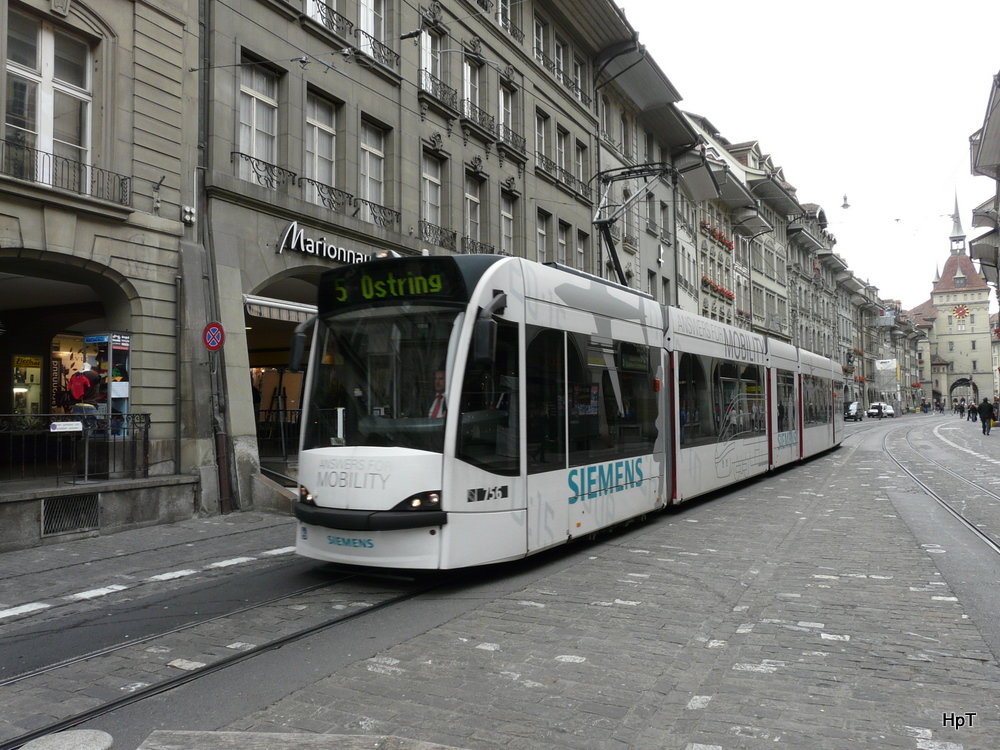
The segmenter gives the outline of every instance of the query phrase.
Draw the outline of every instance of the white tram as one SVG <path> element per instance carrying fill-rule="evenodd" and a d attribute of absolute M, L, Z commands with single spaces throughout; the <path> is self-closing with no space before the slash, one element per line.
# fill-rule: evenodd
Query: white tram
<path fill-rule="evenodd" d="M 302 421 L 297 553 L 323 561 L 398 568 L 448 569 L 517 559 L 835 446 L 832 362 L 751 333 L 660 305 L 648 296 L 592 276 L 516 258 L 471 255 L 380 260 L 328 271 L 321 282 Z M 438 405 L 435 382 L 444 389 Z"/>

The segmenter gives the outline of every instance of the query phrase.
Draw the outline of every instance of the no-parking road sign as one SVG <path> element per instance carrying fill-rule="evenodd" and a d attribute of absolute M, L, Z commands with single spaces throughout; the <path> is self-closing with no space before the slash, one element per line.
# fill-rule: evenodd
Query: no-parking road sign
<path fill-rule="evenodd" d="M 225 340 L 225 335 L 224 330 L 221 324 L 216 322 L 212 322 L 205 326 L 203 334 L 203 341 L 206 347 L 210 351 L 216 351 L 221 348 Z"/>

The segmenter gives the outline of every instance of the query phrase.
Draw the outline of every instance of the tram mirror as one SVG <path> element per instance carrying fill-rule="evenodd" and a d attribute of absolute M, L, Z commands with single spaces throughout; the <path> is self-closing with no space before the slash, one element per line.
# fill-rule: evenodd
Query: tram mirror
<path fill-rule="evenodd" d="M 491 363 L 495 358 L 498 324 L 492 317 L 479 317 L 475 322 L 473 336 L 472 354 L 474 362 L 478 364 Z"/>
<path fill-rule="evenodd" d="M 292 373 L 301 371 L 301 364 L 307 338 L 306 330 L 313 325 L 316 319 L 315 316 L 298 325 L 294 332 L 292 340 L 289 361 L 289 369 Z"/>

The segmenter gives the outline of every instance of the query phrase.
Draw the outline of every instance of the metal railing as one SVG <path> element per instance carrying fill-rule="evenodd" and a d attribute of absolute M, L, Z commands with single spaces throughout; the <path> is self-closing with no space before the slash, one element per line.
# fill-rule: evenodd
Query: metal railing
<path fill-rule="evenodd" d="M 462 254 L 495 254 L 494 246 L 487 243 L 475 240 L 467 236 L 462 236 Z"/>
<path fill-rule="evenodd" d="M 345 213 L 347 208 L 354 205 L 354 195 L 309 178 L 302 177 L 298 179 L 299 185 L 305 188 L 307 199 L 314 203 L 321 204 L 330 210 L 340 213 Z"/>
<path fill-rule="evenodd" d="M 447 249 L 454 251 L 456 247 L 457 232 L 439 226 L 428 221 L 421 220 L 420 225 L 421 238 L 426 241 Z"/>
<path fill-rule="evenodd" d="M 377 62 L 386 67 L 395 69 L 399 67 L 400 61 L 400 55 L 396 53 L 383 43 L 370 34 L 361 30 L 356 28 L 354 33 L 358 41 L 358 47 L 360 51 Z"/>
<path fill-rule="evenodd" d="M 45 484 L 72 484 L 115 479 L 132 479 L 148 477 L 150 415 L 143 413 L 125 414 L 31 414 L 0 414 L 0 481 L 8 482 L 29 481 Z"/>
<path fill-rule="evenodd" d="M 259 456 L 262 462 L 272 459 L 280 459 L 286 463 L 297 456 L 299 445 L 299 437 L 301 409 L 278 408 L 274 409 L 260 410 L 257 425 L 257 439 Z"/>
<path fill-rule="evenodd" d="M 296 173 L 241 152 L 231 152 L 231 159 L 235 161 L 238 157 L 242 161 L 239 166 L 239 174 L 241 179 L 254 182 L 266 188 L 274 190 L 288 182 L 294 185 L 297 177 Z"/>
<path fill-rule="evenodd" d="M 362 198 L 355 198 L 355 211 L 353 215 L 366 222 L 382 227 L 387 227 L 400 221 L 400 213 L 390 208 Z"/>
<path fill-rule="evenodd" d="M 480 127 L 492 134 L 496 135 L 496 121 L 494 116 L 488 113 L 469 99 L 463 99 L 461 103 L 461 110 L 464 118 L 473 122 Z"/>
<path fill-rule="evenodd" d="M 504 124 L 498 124 L 498 134 L 500 142 L 512 148 L 522 154 L 526 154 L 526 139 Z"/>
<path fill-rule="evenodd" d="M 131 179 L 127 177 L 77 161 L 35 149 L 14 141 L 2 140 L 0 144 L 0 173 L 11 177 L 116 203 L 125 206 L 131 205 Z"/>
<path fill-rule="evenodd" d="M 496 19 L 501 28 L 504 30 L 519 43 L 523 43 L 524 37 L 524 32 L 516 25 L 505 11 L 498 11 L 496 15 Z"/>
<path fill-rule="evenodd" d="M 429 71 L 423 68 L 419 72 L 419 86 L 422 91 L 425 91 L 453 109 L 458 109 L 458 91 L 447 85 Z"/>
<path fill-rule="evenodd" d="M 353 32 L 354 24 L 349 20 L 335 10 L 325 2 L 319 2 L 317 5 L 317 14 L 321 23 L 328 29 L 345 38 Z"/>

